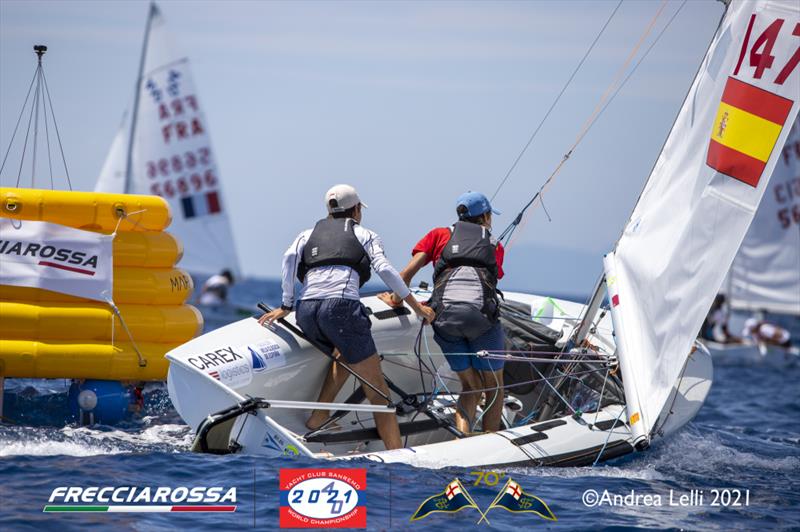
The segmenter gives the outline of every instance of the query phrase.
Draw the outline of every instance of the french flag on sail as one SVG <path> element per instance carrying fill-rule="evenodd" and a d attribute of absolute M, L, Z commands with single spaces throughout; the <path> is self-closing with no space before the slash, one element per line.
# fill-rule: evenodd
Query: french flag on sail
<path fill-rule="evenodd" d="M 221 206 L 217 190 L 203 194 L 198 194 L 182 198 L 181 201 L 184 219 L 189 219 L 197 217 L 221 212 Z"/>

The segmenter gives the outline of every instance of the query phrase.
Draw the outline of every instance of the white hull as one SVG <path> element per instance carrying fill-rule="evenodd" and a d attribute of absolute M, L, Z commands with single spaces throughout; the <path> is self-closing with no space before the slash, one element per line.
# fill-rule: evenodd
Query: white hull
<path fill-rule="evenodd" d="M 400 425 L 416 420 L 416 428 L 428 424 L 427 431 L 408 435 L 406 449 L 386 452 L 379 438 L 375 440 L 371 414 L 351 412 L 337 422 L 340 429 L 318 439 L 303 439 L 308 410 L 260 407 L 220 425 L 210 437 L 212 448 L 278 457 L 297 453 L 320 458 L 365 458 L 385 462 L 402 462 L 424 467 L 511 465 L 583 465 L 616 457 L 634 451 L 622 404 L 608 404 L 597 413 L 589 412 L 578 418 L 570 415 L 506 429 L 499 432 L 458 439 L 442 428 L 432 428 L 435 422 L 416 412 L 399 417 Z M 198 338 L 170 352 L 169 393 L 178 413 L 196 431 L 208 416 L 253 398 L 289 401 L 315 401 L 330 360 L 308 343 L 283 327 L 269 330 L 250 317 Z M 373 296 L 362 300 L 372 311 L 373 333 L 380 353 L 386 355 L 382 366 L 387 377 L 408 393 L 422 392 L 417 358 L 410 350 L 421 323 L 412 315 L 398 315 Z M 699 410 L 710 388 L 712 375 L 710 356 L 699 350 L 690 357 L 675 394 L 668 404 L 672 409 L 658 435 L 666 435 L 688 423 Z M 550 328 L 570 334 L 584 306 L 570 301 L 557 301 L 558 305 L 568 316 L 550 320 Z M 607 316 L 588 340 L 609 355 L 614 352 L 610 322 Z M 538 306 L 545 298 L 527 294 L 507 293 L 506 300 Z M 425 330 L 436 366 L 446 368 L 428 326 Z M 357 385 L 351 378 L 336 400 L 343 403 Z M 446 397 L 439 399 L 443 418 L 452 413 L 452 405 Z M 512 389 L 506 390 L 527 406 L 539 389 L 518 397 Z M 338 442 L 336 434 L 361 429 L 350 441 Z M 457 379 L 446 381 L 451 392 L 458 393 Z M 249 351 L 269 354 L 254 359 Z"/>
<path fill-rule="evenodd" d="M 720 343 L 703 339 L 703 343 L 707 346 L 715 361 L 728 364 L 764 364 L 782 367 L 800 362 L 800 348 L 793 346 L 787 348 L 776 346 L 761 346 L 749 341 L 742 343 Z"/>

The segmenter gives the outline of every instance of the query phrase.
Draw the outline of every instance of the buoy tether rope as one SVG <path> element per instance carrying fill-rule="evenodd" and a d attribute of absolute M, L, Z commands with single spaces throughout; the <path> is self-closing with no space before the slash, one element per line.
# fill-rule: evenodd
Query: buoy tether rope
<path fill-rule="evenodd" d="M 119 309 L 113 300 L 112 294 L 104 293 L 107 302 L 116 316 L 119 320 L 131 343 L 133 349 L 137 356 L 139 367 L 147 367 L 147 361 L 140 351 L 133 336 L 128 327 Z M 145 209 L 128 214 L 125 213 L 124 206 L 119 205 L 115 205 L 113 210 L 118 214 L 118 218 L 115 229 L 111 234 L 112 238 L 116 238 L 117 233 L 120 225 L 124 219 L 131 215 L 142 213 L 146 211 Z M 114 339 L 114 320 L 112 320 L 112 346 Z"/>

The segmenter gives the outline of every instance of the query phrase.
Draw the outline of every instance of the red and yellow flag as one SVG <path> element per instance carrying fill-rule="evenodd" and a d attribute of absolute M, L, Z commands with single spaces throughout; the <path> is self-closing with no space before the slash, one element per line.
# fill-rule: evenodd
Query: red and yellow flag
<path fill-rule="evenodd" d="M 730 77 L 727 81 L 713 126 L 707 157 L 707 164 L 720 172 L 752 186 L 756 187 L 781 132 L 792 105 L 793 101 Z"/>

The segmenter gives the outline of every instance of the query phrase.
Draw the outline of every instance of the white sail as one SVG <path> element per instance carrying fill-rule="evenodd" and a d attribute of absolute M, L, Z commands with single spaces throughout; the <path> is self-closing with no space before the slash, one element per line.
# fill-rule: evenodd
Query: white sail
<path fill-rule="evenodd" d="M 95 192 L 122 193 L 125 191 L 126 175 L 126 164 L 129 134 L 130 130 L 130 123 L 128 119 L 128 113 L 124 113 L 122 122 L 113 140 L 95 187 Z"/>
<path fill-rule="evenodd" d="M 800 96 L 800 51 L 800 7 L 795 0 L 779 1 L 731 2 L 689 91 L 670 134 L 614 252 L 606 256 L 606 272 L 617 346 L 625 387 L 629 421 L 637 443 L 643 443 L 653 431 L 690 354 L 695 337 L 752 220 L 797 113 Z"/>
<path fill-rule="evenodd" d="M 800 120 L 796 120 L 775 167 L 769 186 L 762 200 L 755 217 L 729 272 L 730 279 L 725 286 L 731 308 L 754 311 L 765 310 L 775 313 L 800 315 Z"/>
<path fill-rule="evenodd" d="M 133 124 L 115 138 L 95 190 L 160 195 L 169 202 L 174 217 L 169 230 L 180 238 L 184 246 L 184 254 L 180 266 L 194 273 L 205 274 L 216 273 L 225 268 L 238 272 L 239 266 L 218 171 L 211 147 L 208 128 L 192 78 L 188 59 L 177 50 L 165 26 L 165 21 L 155 4 L 151 4 L 143 56 L 141 74 L 132 116 Z M 131 128 L 133 132 L 132 143 L 128 136 Z"/>

